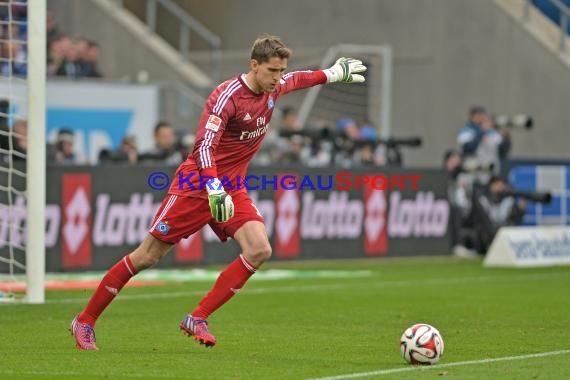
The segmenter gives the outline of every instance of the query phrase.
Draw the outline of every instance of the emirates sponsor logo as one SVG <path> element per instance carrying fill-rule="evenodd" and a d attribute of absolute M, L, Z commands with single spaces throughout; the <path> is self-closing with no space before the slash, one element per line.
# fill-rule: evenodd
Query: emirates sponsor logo
<path fill-rule="evenodd" d="M 246 140 L 259 137 L 265 134 L 268 130 L 271 124 L 267 124 L 254 130 L 255 131 L 242 131 L 240 136 L 240 140 Z"/>

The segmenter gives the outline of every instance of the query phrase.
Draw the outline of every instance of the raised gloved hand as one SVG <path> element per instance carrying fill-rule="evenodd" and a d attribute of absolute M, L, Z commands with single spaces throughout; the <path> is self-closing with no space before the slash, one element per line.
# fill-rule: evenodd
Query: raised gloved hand
<path fill-rule="evenodd" d="M 214 178 L 207 182 L 206 185 L 211 213 L 212 217 L 218 222 L 226 222 L 234 216 L 234 206 L 231 195 L 227 194 L 220 182 L 217 178 Z"/>
<path fill-rule="evenodd" d="M 333 66 L 328 69 L 323 70 L 327 78 L 327 83 L 341 82 L 348 83 L 361 83 L 365 81 L 364 76 L 357 74 L 366 71 L 367 69 L 360 60 L 342 57 L 337 60 Z"/>

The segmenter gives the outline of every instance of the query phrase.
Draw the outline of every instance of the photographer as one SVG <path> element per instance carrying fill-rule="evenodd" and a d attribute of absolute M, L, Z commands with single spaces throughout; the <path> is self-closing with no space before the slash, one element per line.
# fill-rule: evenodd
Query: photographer
<path fill-rule="evenodd" d="M 354 155 L 357 150 L 357 143 L 360 138 L 360 132 L 357 122 L 350 118 L 343 118 L 338 120 L 336 126 L 336 133 L 334 137 L 334 146 L 335 150 L 334 163 L 339 166 L 347 168 L 353 166 L 354 162 Z"/>
<path fill-rule="evenodd" d="M 453 255 L 460 257 L 476 257 L 476 253 L 473 249 L 474 241 L 472 210 L 473 186 L 473 177 L 464 165 L 461 155 L 458 151 L 451 149 L 445 152 L 443 159 L 443 168 L 448 174 L 448 196 L 451 210 L 450 227 Z"/>
<path fill-rule="evenodd" d="M 500 133 L 494 127 L 494 122 L 487 114 L 485 108 L 478 106 L 474 106 L 470 108 L 469 119 L 465 125 L 459 132 L 457 136 L 457 142 L 464 157 L 475 159 L 480 165 L 492 165 L 494 169 L 492 173 L 478 173 L 475 179 L 480 183 L 484 185 L 488 182 L 491 174 L 498 175 L 501 171 L 501 163 L 508 154 L 511 148 L 511 143 L 510 136 L 506 129 Z"/>
<path fill-rule="evenodd" d="M 473 215 L 478 238 L 476 246 L 479 253 L 485 253 L 489 247 L 500 227 L 507 226 L 519 225 L 523 218 L 526 209 L 527 203 L 526 197 L 517 197 L 517 193 L 513 192 L 509 184 L 505 179 L 498 177 L 492 177 L 484 191 L 477 191 L 474 198 L 473 207 Z"/>

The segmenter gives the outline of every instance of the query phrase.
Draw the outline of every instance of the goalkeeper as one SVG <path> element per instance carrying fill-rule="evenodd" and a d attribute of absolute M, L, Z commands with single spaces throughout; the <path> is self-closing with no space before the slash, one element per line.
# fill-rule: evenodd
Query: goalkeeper
<path fill-rule="evenodd" d="M 291 52 L 277 37 L 265 35 L 256 40 L 252 46 L 249 72 L 230 79 L 221 84 L 209 95 L 200 120 L 193 151 L 179 167 L 167 195 L 157 213 L 148 235 L 137 248 L 114 265 L 105 275 L 86 306 L 72 321 L 71 330 L 78 348 L 86 350 L 97 350 L 94 328 L 99 316 L 128 281 L 139 272 L 154 265 L 179 241 L 195 233 L 208 223 L 222 242 L 230 237 L 237 241 L 242 253 L 222 271 L 212 288 L 199 303 L 180 323 L 180 329 L 200 343 L 210 347 L 216 344 L 216 339 L 208 328 L 207 318 L 230 299 L 271 255 L 271 249 L 263 218 L 243 187 L 235 183 L 236 178 L 244 178 L 250 161 L 259 149 L 267 131 L 276 102 L 282 96 L 290 92 L 325 83 L 344 82 L 364 82 L 365 78 L 359 74 L 367 70 L 360 60 L 340 57 L 330 69 L 285 73 Z"/>

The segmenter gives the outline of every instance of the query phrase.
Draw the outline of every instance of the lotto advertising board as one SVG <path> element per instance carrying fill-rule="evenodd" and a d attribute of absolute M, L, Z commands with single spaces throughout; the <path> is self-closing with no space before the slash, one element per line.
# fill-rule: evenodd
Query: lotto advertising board
<path fill-rule="evenodd" d="M 349 172 L 329 168 L 325 170 L 252 168 L 243 181 L 258 212 L 264 217 L 273 248 L 273 260 L 333 258 L 351 258 L 385 256 L 441 255 L 449 252 L 448 224 L 450 211 L 447 199 L 446 174 L 438 170 L 384 169 L 380 172 L 353 169 Z M 49 167 L 46 215 L 46 231 L 47 271 L 101 270 L 107 268 L 124 255 L 134 249 L 147 234 L 153 218 L 166 192 L 165 187 L 172 179 L 175 168 L 106 166 L 104 167 Z M 202 231 L 184 240 L 160 262 L 159 267 L 166 267 L 228 262 L 239 252 L 239 247 L 232 240 L 222 244 L 210 228 L 206 227 Z M 9 213 L 2 213 L 4 219 L 10 217 L 12 221 L 3 220 L 0 225 L 22 226 L 25 221 L 25 201 L 17 195 L 13 200 L 14 205 Z M 6 250 L 9 239 L 8 229 L 4 226 L 0 231 L 0 250 Z M 21 233 L 15 237 L 20 240 L 12 243 L 25 244 Z M 160 181 L 153 177 L 157 172 L 165 175 Z"/>

